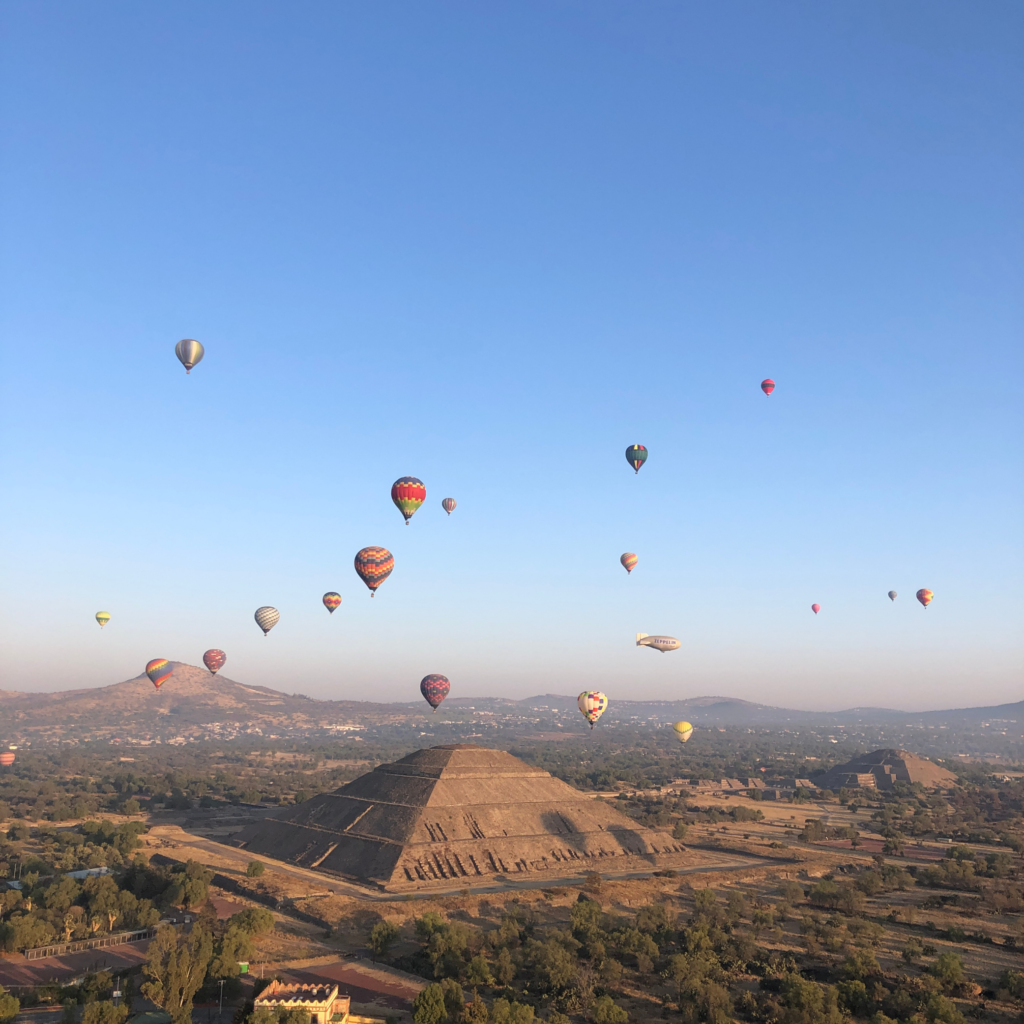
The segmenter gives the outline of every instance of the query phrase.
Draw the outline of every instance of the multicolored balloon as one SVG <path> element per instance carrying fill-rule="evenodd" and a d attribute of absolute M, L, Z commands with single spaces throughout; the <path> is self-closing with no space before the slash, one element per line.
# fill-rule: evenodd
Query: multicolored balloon
<path fill-rule="evenodd" d="M 606 695 L 599 691 L 583 691 L 578 698 L 578 706 L 580 711 L 589 723 L 591 729 L 607 708 L 608 702 Z"/>
<path fill-rule="evenodd" d="M 383 583 L 393 570 L 394 566 L 394 556 L 385 548 L 377 546 L 370 546 L 360 550 L 355 556 L 354 565 L 356 572 L 371 591 L 371 597 L 375 596 L 376 589 Z"/>
<path fill-rule="evenodd" d="M 888 595 L 889 599 L 894 602 L 898 595 L 895 590 L 889 590 Z"/>
<path fill-rule="evenodd" d="M 818 614 L 821 607 L 819 603 L 815 603 L 811 605 L 811 609 L 814 614 Z"/>
<path fill-rule="evenodd" d="M 440 705 L 450 692 L 450 681 L 442 674 L 430 674 L 421 679 L 420 690 L 422 695 L 435 712 Z"/>
<path fill-rule="evenodd" d="M 770 396 L 776 387 L 774 380 L 770 379 L 766 379 L 762 381 L 760 386 L 763 392 L 768 396 Z"/>
<path fill-rule="evenodd" d="M 680 742 L 685 744 L 691 736 L 693 732 L 693 728 L 692 724 L 686 721 L 680 721 L 673 724 L 673 729 Z"/>
<path fill-rule="evenodd" d="M 110 621 L 111 617 L 110 613 L 105 611 L 100 611 L 96 613 L 95 618 L 101 629 Z"/>
<path fill-rule="evenodd" d="M 272 628 L 276 625 L 280 618 L 280 614 L 278 610 L 271 606 L 262 606 L 253 614 L 257 625 L 263 630 L 265 637 Z"/>
<path fill-rule="evenodd" d="M 425 485 L 417 478 L 409 476 L 401 478 L 394 483 L 391 490 L 391 496 L 394 503 L 402 513 L 407 526 L 412 516 L 426 500 L 426 492 Z"/>
<path fill-rule="evenodd" d="M 186 369 L 186 374 L 190 373 L 190 370 L 201 361 L 204 355 L 204 347 L 196 339 L 183 339 L 176 344 L 175 349 L 176 356 Z"/>
<path fill-rule="evenodd" d="M 457 504 L 456 499 L 449 497 L 447 497 L 442 500 L 442 507 L 450 517 L 451 512 L 456 508 Z"/>
<path fill-rule="evenodd" d="M 923 587 L 917 591 L 916 596 L 917 600 L 926 608 L 932 602 L 934 595 L 932 591 Z"/>
<path fill-rule="evenodd" d="M 0 753 L 0 766 L 8 767 L 14 763 L 15 759 L 15 754 L 9 750 L 4 752 Z"/>
<path fill-rule="evenodd" d="M 628 552 L 622 554 L 620 557 L 620 563 L 626 570 L 628 574 L 631 573 L 632 569 L 637 565 L 638 561 L 637 554 Z"/>
<path fill-rule="evenodd" d="M 342 602 L 341 596 L 335 592 L 329 592 L 324 594 L 322 600 L 324 605 L 331 614 L 339 607 Z"/>
<path fill-rule="evenodd" d="M 648 458 L 648 451 L 643 445 L 635 444 L 627 448 L 625 454 L 627 461 L 635 470 L 637 474 Z"/>
<path fill-rule="evenodd" d="M 145 670 L 146 673 L 157 690 L 164 684 L 171 675 L 173 670 L 170 662 L 166 659 L 155 659 L 147 663 Z"/>
<path fill-rule="evenodd" d="M 222 668 L 226 661 L 226 654 L 222 651 L 218 649 L 210 649 L 205 652 L 203 656 L 203 661 L 208 670 L 214 675 Z"/>

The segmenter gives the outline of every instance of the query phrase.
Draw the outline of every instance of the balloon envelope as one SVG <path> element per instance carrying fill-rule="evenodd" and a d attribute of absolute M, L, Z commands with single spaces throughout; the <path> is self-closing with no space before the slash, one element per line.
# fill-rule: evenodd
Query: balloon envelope
<path fill-rule="evenodd" d="M 278 610 L 271 606 L 260 606 L 253 615 L 257 625 L 263 630 L 265 637 L 272 628 L 276 625 L 280 618 L 280 614 Z"/>
<path fill-rule="evenodd" d="M 684 721 L 680 721 L 673 724 L 673 729 L 676 734 L 678 739 L 683 743 L 687 742 L 693 732 L 693 726 L 688 722 Z"/>
<path fill-rule="evenodd" d="M 324 594 L 322 600 L 324 605 L 331 614 L 339 607 L 342 602 L 341 596 L 335 592 L 329 592 Z"/>
<path fill-rule="evenodd" d="M 391 490 L 391 496 L 394 503 L 402 513 L 407 525 L 412 516 L 424 502 L 426 497 L 425 485 L 417 478 L 409 476 L 401 478 L 394 483 Z"/>
<path fill-rule="evenodd" d="M 215 675 L 218 670 L 222 668 L 226 661 L 226 654 L 222 651 L 218 649 L 210 649 L 205 652 L 203 656 L 203 661 L 208 670 Z"/>
<path fill-rule="evenodd" d="M 622 554 L 620 557 L 620 562 L 627 572 L 627 573 L 631 573 L 632 569 L 637 565 L 638 561 L 637 554 L 628 552 Z"/>
<path fill-rule="evenodd" d="M 447 497 L 442 500 L 442 507 L 449 516 L 456 507 L 457 505 L 456 499 L 449 497 Z"/>
<path fill-rule="evenodd" d="M 934 596 L 932 591 L 923 587 L 917 591 L 916 596 L 917 599 L 926 609 L 932 601 Z"/>
<path fill-rule="evenodd" d="M 96 620 L 102 629 L 110 620 L 111 618 L 110 613 L 105 611 L 98 611 L 95 616 Z"/>
<path fill-rule="evenodd" d="M 169 678 L 173 671 L 170 662 L 166 659 L 155 659 L 146 664 L 145 672 L 157 689 Z"/>
<path fill-rule="evenodd" d="M 821 604 L 815 603 L 811 605 L 811 609 L 816 615 L 820 610 Z"/>
<path fill-rule="evenodd" d="M 204 355 L 204 348 L 196 339 L 183 339 L 176 344 L 175 351 L 177 357 L 189 373 L 192 367 L 199 363 L 202 359 Z"/>
<path fill-rule="evenodd" d="M 360 550 L 355 556 L 354 563 L 356 572 L 371 591 L 373 597 L 376 590 L 392 572 L 394 567 L 394 559 L 391 553 L 385 548 L 377 546 L 370 546 Z"/>
<path fill-rule="evenodd" d="M 639 470 L 646 461 L 648 457 L 648 451 L 643 445 L 635 444 L 628 447 L 625 452 L 626 458 L 630 465 L 634 468 L 637 475 Z"/>
<path fill-rule="evenodd" d="M 896 590 L 889 590 L 888 595 L 891 601 L 895 601 L 896 597 L 898 596 Z"/>
<path fill-rule="evenodd" d="M 636 646 L 645 646 L 663 653 L 676 650 L 681 647 L 681 642 L 676 638 L 665 635 L 651 635 L 644 633 L 636 633 Z"/>
<path fill-rule="evenodd" d="M 771 379 L 764 379 L 760 386 L 762 390 L 766 395 L 770 395 L 776 387 L 775 382 Z"/>
<path fill-rule="evenodd" d="M 450 681 L 442 674 L 429 674 L 422 679 L 420 685 L 421 694 L 435 712 L 437 708 L 448 695 L 450 691 Z"/>
<path fill-rule="evenodd" d="M 599 691 L 583 691 L 578 698 L 578 708 L 590 724 L 592 730 L 594 724 L 606 710 L 608 702 L 605 694 Z"/>
<path fill-rule="evenodd" d="M 0 754 L 0 766 L 9 766 L 15 762 L 15 753 L 7 751 Z"/>

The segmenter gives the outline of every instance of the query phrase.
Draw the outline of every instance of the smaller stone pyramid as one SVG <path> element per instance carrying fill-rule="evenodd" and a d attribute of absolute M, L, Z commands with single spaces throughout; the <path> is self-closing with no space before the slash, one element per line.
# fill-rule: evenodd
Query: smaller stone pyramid
<path fill-rule="evenodd" d="M 332 793 L 320 795 L 242 830 L 231 840 L 245 850 L 389 890 L 419 888 L 502 876 L 514 878 L 550 872 L 553 877 L 575 876 L 592 870 L 650 870 L 686 852 L 677 841 L 639 825 L 605 802 L 587 797 L 563 782 L 503 751 L 460 743 L 420 750 L 394 763 L 382 765 Z"/>
<path fill-rule="evenodd" d="M 910 784 L 919 783 L 927 787 L 944 787 L 956 784 L 957 778 L 954 774 L 926 759 L 903 750 L 893 749 L 882 749 L 856 757 L 846 764 L 834 767 L 823 776 L 818 777 L 814 781 L 819 788 L 835 790 L 843 788 L 869 788 L 881 790 L 891 790 L 898 781 Z"/>

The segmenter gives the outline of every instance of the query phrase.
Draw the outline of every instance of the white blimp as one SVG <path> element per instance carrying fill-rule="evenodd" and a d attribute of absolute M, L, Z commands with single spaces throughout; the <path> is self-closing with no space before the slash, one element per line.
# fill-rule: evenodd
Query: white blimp
<path fill-rule="evenodd" d="M 676 650 L 681 647 L 681 642 L 676 638 L 670 636 L 658 635 L 649 635 L 645 633 L 636 633 L 636 645 L 649 647 L 663 653 Z"/>

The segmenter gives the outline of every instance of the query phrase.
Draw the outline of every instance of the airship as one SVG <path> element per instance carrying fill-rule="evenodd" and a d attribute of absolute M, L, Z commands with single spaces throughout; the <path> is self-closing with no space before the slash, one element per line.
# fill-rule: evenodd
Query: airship
<path fill-rule="evenodd" d="M 636 633 L 636 645 L 649 647 L 663 653 L 676 650 L 681 647 L 681 643 L 677 638 L 661 635 L 656 635 L 652 636 L 645 633 Z"/>

